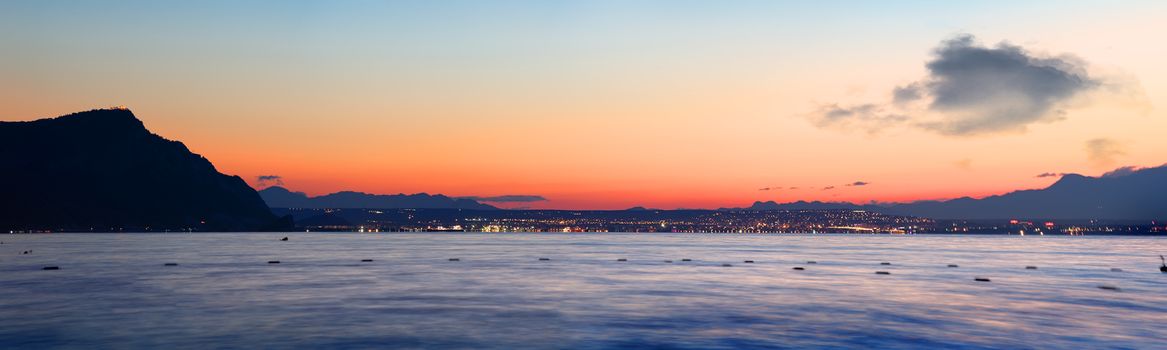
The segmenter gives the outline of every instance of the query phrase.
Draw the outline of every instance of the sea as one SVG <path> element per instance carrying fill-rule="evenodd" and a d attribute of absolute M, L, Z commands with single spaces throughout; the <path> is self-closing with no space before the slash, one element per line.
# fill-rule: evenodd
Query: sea
<path fill-rule="evenodd" d="M 1167 349 L 1167 273 L 1159 272 L 1160 254 L 1167 254 L 1166 237 L 1050 236 L 867 235 L 552 233 L 210 233 L 104 234 L 0 234 L 0 348 L 148 349 L 225 348 L 579 349 Z"/>

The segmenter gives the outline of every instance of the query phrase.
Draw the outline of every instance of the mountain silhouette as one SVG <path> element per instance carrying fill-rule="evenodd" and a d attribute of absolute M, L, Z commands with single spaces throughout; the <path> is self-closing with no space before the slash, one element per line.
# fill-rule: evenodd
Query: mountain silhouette
<path fill-rule="evenodd" d="M 310 197 L 301 192 L 294 192 L 279 186 L 272 186 L 258 192 L 270 208 L 307 208 L 384 209 L 409 208 L 418 209 L 461 209 L 484 210 L 498 210 L 494 206 L 483 204 L 471 199 L 449 197 L 444 195 L 432 195 L 424 193 L 412 194 L 380 195 L 349 191 L 345 191 L 314 197 Z"/>
<path fill-rule="evenodd" d="M 890 206 L 884 211 L 891 214 L 904 214 L 936 218 L 963 219 L 1041 218 L 1050 219 L 1100 219 L 1123 220 L 1156 220 L 1167 219 L 1167 165 L 1158 167 L 1142 169 L 1123 174 L 1094 177 L 1072 174 L 1065 175 L 1055 183 L 1045 189 L 1016 191 L 1006 194 L 977 199 L 965 197 L 946 201 L 924 201 Z"/>
<path fill-rule="evenodd" d="M 869 210 L 896 215 L 905 215 L 943 219 L 978 220 L 1020 218 L 1065 219 L 1081 220 L 1092 219 L 1119 220 L 1158 220 L 1167 219 L 1167 165 L 1158 167 L 1133 170 L 1126 168 L 1098 177 L 1091 177 L 1075 174 L 1066 174 L 1058 181 L 1045 189 L 1023 190 L 977 199 L 966 197 L 942 201 L 921 201 L 908 203 L 874 204 L 861 205 L 843 202 L 794 202 L 790 203 L 756 202 L 744 210 L 815 210 L 838 209 Z"/>
<path fill-rule="evenodd" d="M 0 229 L 11 230 L 96 231 L 150 231 L 173 230 L 225 231 L 279 230 L 291 228 L 291 218 L 276 218 L 255 191 L 240 178 L 222 174 L 206 159 L 189 151 L 181 142 L 168 140 L 152 133 L 129 110 L 119 108 L 87 111 L 54 118 L 23 122 L 0 122 L 0 176 L 4 189 L 0 202 Z"/>
<path fill-rule="evenodd" d="M 811 202 L 801 201 L 786 203 L 778 203 L 774 201 L 757 201 L 746 209 L 751 210 L 826 210 L 855 209 L 861 207 L 855 204 L 843 202 L 825 202 L 815 201 Z"/>

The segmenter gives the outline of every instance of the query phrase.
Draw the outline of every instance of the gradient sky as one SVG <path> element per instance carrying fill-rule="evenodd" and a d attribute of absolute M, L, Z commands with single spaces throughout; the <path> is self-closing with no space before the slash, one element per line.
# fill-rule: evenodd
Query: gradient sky
<path fill-rule="evenodd" d="M 128 105 L 151 130 L 209 158 L 223 172 L 242 176 L 256 186 L 260 175 L 279 175 L 286 187 L 316 195 L 347 189 L 375 193 L 440 193 L 454 196 L 541 195 L 551 200 L 503 206 L 616 209 L 639 205 L 658 208 L 744 206 L 756 200 L 899 201 L 987 195 L 1047 186 L 1058 178 L 1035 175 L 1068 172 L 1097 175 L 1120 166 L 1156 166 L 1167 162 L 1167 115 L 1155 106 L 1167 105 L 1167 48 L 1161 41 L 1167 27 L 1167 1 L 678 1 L 1 1 L 0 11 L 0 120 L 28 120 L 108 106 Z M 937 47 L 964 34 L 991 48 L 1003 40 L 1041 58 L 1066 57 L 1101 82 L 1095 89 L 1058 102 L 1057 113 L 1022 128 L 964 135 L 945 134 L 904 123 L 880 128 L 816 124 L 813 116 L 832 104 L 843 106 L 890 101 L 893 89 L 925 78 Z"/>

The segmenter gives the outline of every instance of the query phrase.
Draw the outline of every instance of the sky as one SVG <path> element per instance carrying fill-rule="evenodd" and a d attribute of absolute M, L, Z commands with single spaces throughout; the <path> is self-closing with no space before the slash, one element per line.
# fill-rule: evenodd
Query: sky
<path fill-rule="evenodd" d="M 1167 45 L 1158 44 L 1167 27 L 1167 1 L 199 1 L 61 1 L 0 1 L 0 121 L 31 120 L 109 106 L 127 105 L 154 133 L 179 141 L 212 161 L 221 172 L 240 176 L 257 188 L 277 184 L 313 195 L 349 190 L 387 194 L 420 192 L 510 199 L 494 203 L 503 207 L 584 209 L 740 207 L 759 200 L 883 202 L 984 196 L 1047 186 L 1061 173 L 1096 175 L 1124 166 L 1150 167 L 1167 163 L 1167 113 Z"/>

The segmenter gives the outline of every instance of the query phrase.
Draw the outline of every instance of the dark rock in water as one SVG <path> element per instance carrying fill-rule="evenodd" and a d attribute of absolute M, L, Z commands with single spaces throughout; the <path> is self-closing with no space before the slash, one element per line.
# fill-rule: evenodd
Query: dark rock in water
<path fill-rule="evenodd" d="M 734 265 L 730 264 L 726 263 L 727 264 L 723 264 L 720 266 L 725 267 L 731 267 Z"/>
<path fill-rule="evenodd" d="M 805 268 L 801 267 L 794 267 L 793 270 L 805 270 Z"/>
<path fill-rule="evenodd" d="M 889 262 L 881 262 L 880 265 L 891 265 L 891 263 Z"/>
<path fill-rule="evenodd" d="M 887 271 L 876 271 L 875 274 L 884 275 L 890 275 L 891 273 Z"/>
<path fill-rule="evenodd" d="M 817 264 L 817 261 L 808 261 L 805 263 L 810 264 Z"/>
<path fill-rule="evenodd" d="M 540 258 L 537 260 L 542 261 L 550 261 L 550 259 L 548 258 Z"/>
<path fill-rule="evenodd" d="M 0 229 L 50 229 L 57 231 L 123 230 L 128 231 L 196 230 L 201 231 L 267 231 L 292 229 L 291 217 L 279 218 L 274 215 L 256 192 L 239 177 L 222 174 L 205 158 L 192 152 L 180 142 L 168 140 L 152 133 L 127 109 L 100 109 L 53 118 L 24 122 L 0 122 L 0 175 L 6 187 L 0 202 Z"/>
<path fill-rule="evenodd" d="M 960 266 L 956 264 L 948 264 L 947 267 L 952 268 L 957 268 Z"/>
<path fill-rule="evenodd" d="M 458 258 L 449 258 L 448 261 L 460 261 L 460 259 Z"/>
<path fill-rule="evenodd" d="M 744 263 L 754 263 L 754 261 L 752 260 L 745 260 Z"/>
<path fill-rule="evenodd" d="M 1124 270 L 1120 268 L 1111 268 L 1110 271 L 1113 272 L 1123 272 Z"/>
<path fill-rule="evenodd" d="M 690 262 L 693 260 L 686 258 L 680 260 L 683 262 Z"/>
<path fill-rule="evenodd" d="M 983 282 L 989 282 L 992 281 L 988 278 L 978 277 L 976 277 L 975 276 L 974 281 Z"/>
<path fill-rule="evenodd" d="M 1039 269 L 1035 266 L 1026 266 L 1025 269 L 1030 270 L 1034 270 Z"/>
<path fill-rule="evenodd" d="M 176 263 L 164 263 L 164 266 L 178 266 L 178 264 Z"/>
<path fill-rule="evenodd" d="M 57 266 L 46 266 L 41 269 L 43 270 L 57 270 L 61 269 Z"/>
<path fill-rule="evenodd" d="M 281 261 L 272 260 L 274 261 L 269 261 L 266 263 L 271 264 L 279 264 L 280 262 Z"/>
<path fill-rule="evenodd" d="M 665 263 L 671 263 L 674 261 L 670 260 L 664 260 Z"/>
<path fill-rule="evenodd" d="M 279 240 L 283 241 L 287 241 L 290 239 L 287 237 L 283 237 L 283 238 Z"/>
<path fill-rule="evenodd" d="M 615 261 L 621 262 L 625 262 L 628 260 L 625 258 L 619 258 Z"/>
<path fill-rule="evenodd" d="M 375 260 L 371 259 L 362 259 L 361 262 L 372 262 Z"/>
<path fill-rule="evenodd" d="M 1121 289 L 1116 286 L 1112 285 L 1099 285 L 1098 288 L 1101 289 L 1107 290 L 1118 291 Z"/>

